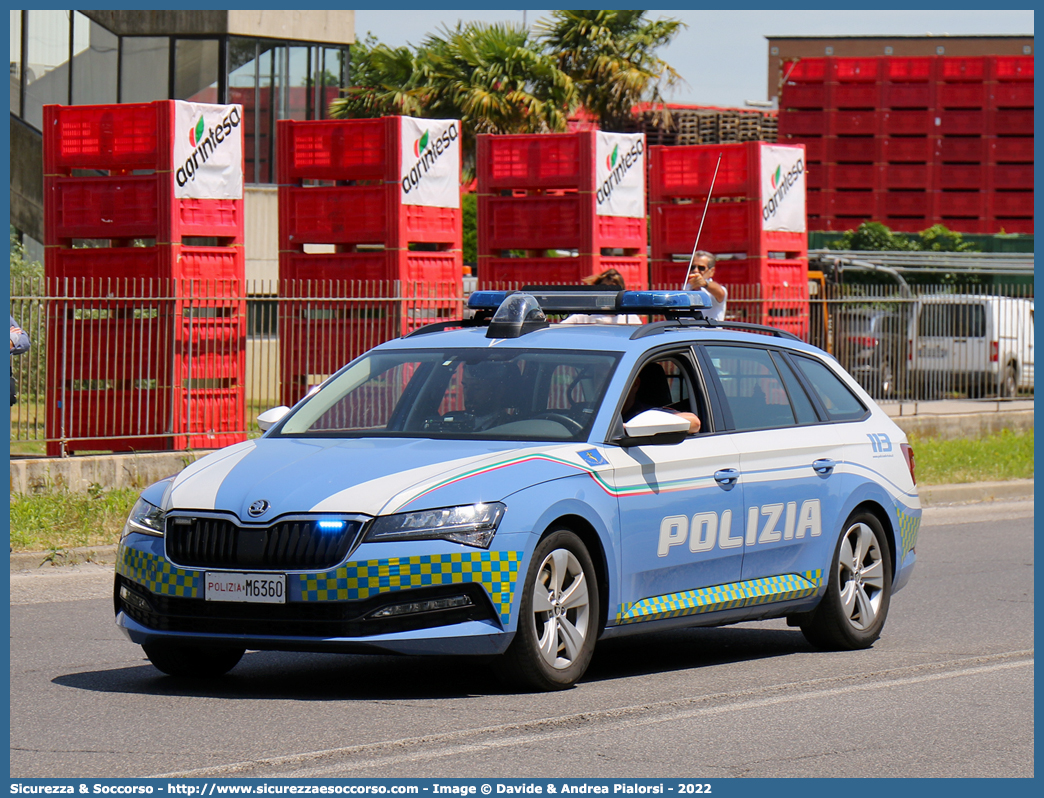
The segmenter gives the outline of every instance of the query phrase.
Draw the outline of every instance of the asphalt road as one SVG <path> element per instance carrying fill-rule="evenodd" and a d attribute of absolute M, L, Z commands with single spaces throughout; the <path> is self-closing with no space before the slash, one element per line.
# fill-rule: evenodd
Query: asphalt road
<path fill-rule="evenodd" d="M 481 663 L 460 659 L 418 659 L 251 652 L 230 675 L 208 687 L 164 677 L 113 627 L 110 570 L 87 566 L 11 576 L 11 777 L 577 777 L 1028 777 L 1033 775 L 1033 502 L 927 508 L 918 547 L 919 563 L 910 585 L 895 596 L 882 638 L 867 652 L 817 653 L 781 621 L 666 633 L 607 642 L 599 647 L 588 675 L 575 689 L 558 694 L 515 694 L 504 690 Z"/>

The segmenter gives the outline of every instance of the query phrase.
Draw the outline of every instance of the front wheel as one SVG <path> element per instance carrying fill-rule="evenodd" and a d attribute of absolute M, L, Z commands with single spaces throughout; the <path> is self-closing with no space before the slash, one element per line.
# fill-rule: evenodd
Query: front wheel
<path fill-rule="evenodd" d="M 245 652 L 243 648 L 220 648 L 172 643 L 153 643 L 143 645 L 143 650 L 153 666 L 168 675 L 191 678 L 211 678 L 220 676 L 231 670 L 240 660 Z"/>
<path fill-rule="evenodd" d="M 549 691 L 569 688 L 582 677 L 591 660 L 598 631 L 599 599 L 597 580 L 592 560 L 584 544 L 572 531 L 563 529 L 553 532 L 538 543 L 523 585 L 518 626 L 514 640 L 498 663 L 498 670 L 511 682 L 520 682 L 537 689 Z"/>
<path fill-rule="evenodd" d="M 858 512 L 849 518 L 836 548 L 830 571 L 827 592 L 818 606 L 800 622 L 800 627 L 807 640 L 818 648 L 829 650 L 856 650 L 870 647 L 881 633 L 889 607 L 892 583 L 892 569 L 887 540 L 879 520 L 869 512 Z"/>

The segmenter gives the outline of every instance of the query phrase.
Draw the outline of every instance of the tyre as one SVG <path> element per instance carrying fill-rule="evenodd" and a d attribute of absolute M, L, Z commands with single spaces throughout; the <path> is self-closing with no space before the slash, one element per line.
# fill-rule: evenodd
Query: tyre
<path fill-rule="evenodd" d="M 1017 382 L 1017 373 L 1014 365 L 1009 364 L 1001 377 L 998 381 L 998 395 L 1005 398 L 1013 398 L 1016 396 L 1018 387 Z"/>
<path fill-rule="evenodd" d="M 877 377 L 878 398 L 885 399 L 893 397 L 896 393 L 895 374 L 890 361 L 886 359 L 879 366 Z"/>
<path fill-rule="evenodd" d="M 496 665 L 498 672 L 510 682 L 545 691 L 561 690 L 573 686 L 584 674 L 592 657 L 599 626 L 599 593 L 593 562 L 583 542 L 571 531 L 563 529 L 554 532 L 539 542 L 535 550 L 523 585 L 518 626 L 514 640 Z"/>
<path fill-rule="evenodd" d="M 245 652 L 243 648 L 222 648 L 170 643 L 154 643 L 143 645 L 144 652 L 155 668 L 171 676 L 194 678 L 211 678 L 220 676 L 231 670 L 240 660 Z"/>
<path fill-rule="evenodd" d="M 892 584 L 892 569 L 887 539 L 877 518 L 868 512 L 856 512 L 846 522 L 833 556 L 826 593 L 817 608 L 800 620 L 800 628 L 809 643 L 823 650 L 856 650 L 870 647 L 881 634 L 889 606 Z"/>

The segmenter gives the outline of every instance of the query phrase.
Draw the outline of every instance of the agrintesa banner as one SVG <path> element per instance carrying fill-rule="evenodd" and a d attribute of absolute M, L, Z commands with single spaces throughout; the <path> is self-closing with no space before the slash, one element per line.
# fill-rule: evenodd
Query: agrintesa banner
<path fill-rule="evenodd" d="M 460 133 L 458 120 L 439 120 L 402 117 L 401 122 L 401 195 L 403 204 L 456 208 L 460 207 Z"/>
<path fill-rule="evenodd" d="M 596 140 L 595 166 L 596 188 L 596 214 L 603 216 L 632 217 L 644 217 L 646 213 L 645 198 L 645 183 L 644 134 L 623 134 L 598 132 Z"/>
<path fill-rule="evenodd" d="M 243 195 L 243 137 L 242 108 L 238 105 L 219 105 L 175 101 L 175 124 L 173 148 L 175 179 L 174 198 L 221 199 L 241 199 Z"/>
<path fill-rule="evenodd" d="M 761 200 L 764 231 L 806 232 L 806 189 L 804 149 L 799 147 L 781 147 L 762 145 L 761 150 Z"/>

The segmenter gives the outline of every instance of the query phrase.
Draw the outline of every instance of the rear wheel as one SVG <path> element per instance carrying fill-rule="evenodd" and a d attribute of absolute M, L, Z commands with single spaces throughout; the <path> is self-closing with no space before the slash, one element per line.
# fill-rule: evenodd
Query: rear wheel
<path fill-rule="evenodd" d="M 800 627 L 807 640 L 816 647 L 828 650 L 852 650 L 870 647 L 881 633 L 889 607 L 892 583 L 892 570 L 887 539 L 877 518 L 868 512 L 857 512 L 849 518 L 835 550 L 826 594 L 815 610 L 801 620 Z"/>
<path fill-rule="evenodd" d="M 871 379 L 872 379 L 870 393 L 876 399 L 887 399 L 892 397 L 896 391 L 895 376 L 891 363 L 886 357 L 879 364 Z"/>
<path fill-rule="evenodd" d="M 582 677 L 591 660 L 598 631 L 599 605 L 598 585 L 592 560 L 584 544 L 572 531 L 563 529 L 546 536 L 536 547 L 523 587 L 518 625 L 514 641 L 497 664 L 498 671 L 510 681 L 547 691 L 569 688 Z"/>
<path fill-rule="evenodd" d="M 154 666 L 168 675 L 192 678 L 211 678 L 223 675 L 232 669 L 240 660 L 245 652 L 244 648 L 222 648 L 173 643 L 153 643 L 143 645 L 144 652 Z"/>
<path fill-rule="evenodd" d="M 1017 392 L 1017 373 L 1014 364 L 1009 364 L 998 382 L 998 394 L 1003 397 L 1008 398 L 1012 398 L 1016 396 Z"/>

